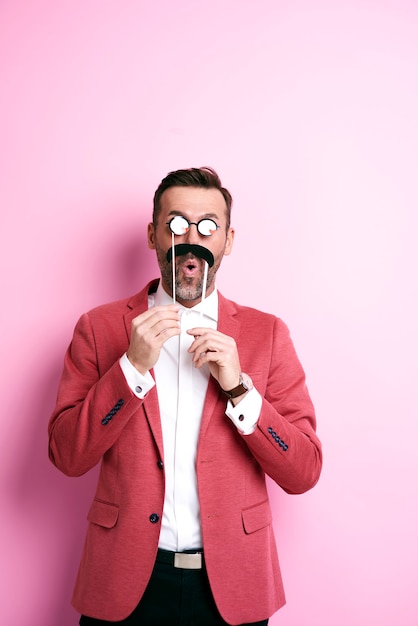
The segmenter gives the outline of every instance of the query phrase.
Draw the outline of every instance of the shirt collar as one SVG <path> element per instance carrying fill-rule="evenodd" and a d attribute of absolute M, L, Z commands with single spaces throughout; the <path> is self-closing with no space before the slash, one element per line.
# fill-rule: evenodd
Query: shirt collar
<path fill-rule="evenodd" d="M 201 302 L 191 308 L 182 306 L 179 302 L 181 310 L 196 312 L 200 314 L 201 310 L 203 315 L 217 322 L 218 320 L 218 292 L 216 286 L 214 290 L 210 295 L 206 297 L 203 303 Z M 155 306 L 172 304 L 173 302 L 172 297 L 163 289 L 161 281 L 160 281 L 156 291 L 153 295 L 154 303 Z"/>

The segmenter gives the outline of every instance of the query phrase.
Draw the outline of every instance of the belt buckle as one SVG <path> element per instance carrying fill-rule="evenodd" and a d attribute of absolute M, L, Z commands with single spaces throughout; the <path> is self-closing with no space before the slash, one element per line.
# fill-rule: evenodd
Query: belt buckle
<path fill-rule="evenodd" d="M 174 553 L 174 567 L 184 569 L 202 569 L 202 553 Z"/>

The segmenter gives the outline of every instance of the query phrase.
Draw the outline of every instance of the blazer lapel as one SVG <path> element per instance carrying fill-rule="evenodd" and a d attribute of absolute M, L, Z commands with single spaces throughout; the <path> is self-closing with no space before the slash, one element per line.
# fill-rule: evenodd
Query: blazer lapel
<path fill-rule="evenodd" d="M 209 382 L 203 412 L 200 433 L 200 439 L 204 436 L 206 430 L 209 422 L 217 406 L 224 412 L 226 404 L 225 399 L 218 382 L 211 376 Z M 224 334 L 233 337 L 238 335 L 239 324 L 236 313 L 237 313 L 234 303 L 226 299 L 218 292 L 218 330 Z"/>
<path fill-rule="evenodd" d="M 160 457 L 163 458 L 163 439 L 157 390 L 155 386 L 147 395 L 143 402 L 141 407 L 144 412 L 159 451 Z M 129 342 L 130 340 L 132 323 L 133 319 L 148 309 L 148 298 L 149 294 L 155 292 L 160 281 L 156 280 L 151 282 L 140 292 L 134 296 L 128 303 L 128 310 L 124 316 L 124 322 Z M 149 372 L 155 381 L 153 369 Z"/>
<path fill-rule="evenodd" d="M 124 316 L 124 320 L 128 341 L 130 341 L 132 323 L 133 319 L 148 309 L 148 295 L 156 291 L 159 280 L 153 280 L 143 290 L 131 298 L 127 305 L 128 309 Z"/>

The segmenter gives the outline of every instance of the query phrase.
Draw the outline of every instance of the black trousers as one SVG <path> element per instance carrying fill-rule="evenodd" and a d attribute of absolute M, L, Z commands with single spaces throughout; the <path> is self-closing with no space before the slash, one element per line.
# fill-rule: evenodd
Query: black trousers
<path fill-rule="evenodd" d="M 156 561 L 150 581 L 140 602 L 132 614 L 122 621 L 110 622 L 84 616 L 80 618 L 79 626 L 109 626 L 113 625 L 126 626 L 224 626 L 228 624 L 223 620 L 218 611 L 212 596 L 205 568 L 197 570 L 179 569 L 161 562 Z M 240 625 L 243 626 L 267 626 L 268 620 Z"/>

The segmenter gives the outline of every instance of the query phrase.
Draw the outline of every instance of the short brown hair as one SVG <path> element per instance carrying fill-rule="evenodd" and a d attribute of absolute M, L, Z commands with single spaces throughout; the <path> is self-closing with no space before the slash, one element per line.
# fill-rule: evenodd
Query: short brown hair
<path fill-rule="evenodd" d="M 160 203 L 161 197 L 164 191 L 171 187 L 179 186 L 186 187 L 200 187 L 208 189 L 218 189 L 224 198 L 226 205 L 226 214 L 227 230 L 230 225 L 230 216 L 232 204 L 232 197 L 229 191 L 223 187 L 220 178 L 214 169 L 209 167 L 196 168 L 182 169 L 170 172 L 161 182 L 156 191 L 154 196 L 153 207 L 153 222 L 156 227 L 160 209 Z"/>

